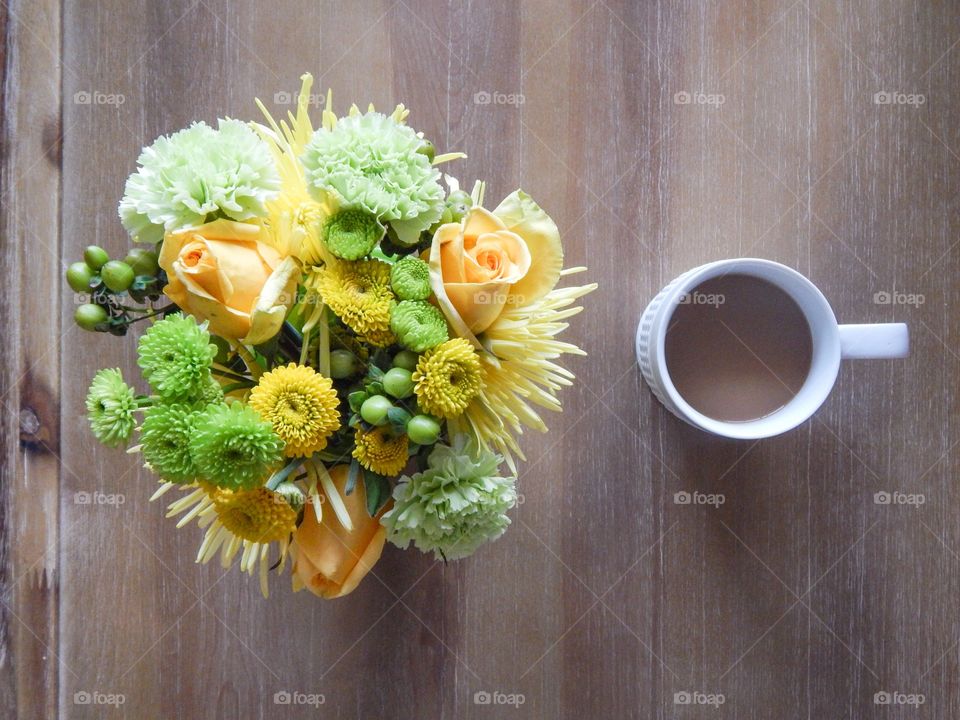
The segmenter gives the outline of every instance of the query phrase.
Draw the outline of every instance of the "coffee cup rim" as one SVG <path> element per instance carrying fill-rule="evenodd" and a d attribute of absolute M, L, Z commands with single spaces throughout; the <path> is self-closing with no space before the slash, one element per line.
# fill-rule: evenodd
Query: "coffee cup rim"
<path fill-rule="evenodd" d="M 662 389 L 674 405 L 691 423 L 709 432 L 734 439 L 759 439 L 779 435 L 800 425 L 816 412 L 830 394 L 839 372 L 841 353 L 838 322 L 826 297 L 808 277 L 783 264 L 759 258 L 737 258 L 718 261 L 693 269 L 679 279 L 675 287 L 664 299 L 659 319 L 659 327 L 655 328 L 657 364 L 662 370 L 660 380 Z M 665 340 L 670 321 L 682 298 L 707 280 L 727 274 L 749 275 L 766 280 L 785 292 L 797 303 L 809 326 L 812 344 L 811 367 L 801 388 L 787 404 L 770 414 L 753 420 L 732 422 L 714 419 L 700 412 L 684 399 L 673 383 L 665 357 Z"/>

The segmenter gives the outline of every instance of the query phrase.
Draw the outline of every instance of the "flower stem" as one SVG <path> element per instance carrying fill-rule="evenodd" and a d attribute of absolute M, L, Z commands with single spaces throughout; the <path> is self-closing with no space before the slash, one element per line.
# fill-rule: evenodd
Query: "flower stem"
<path fill-rule="evenodd" d="M 257 361 L 253 354 L 241 343 L 237 341 L 235 349 L 239 356 L 242 358 L 254 380 L 259 380 L 263 373 L 263 369 Z"/>

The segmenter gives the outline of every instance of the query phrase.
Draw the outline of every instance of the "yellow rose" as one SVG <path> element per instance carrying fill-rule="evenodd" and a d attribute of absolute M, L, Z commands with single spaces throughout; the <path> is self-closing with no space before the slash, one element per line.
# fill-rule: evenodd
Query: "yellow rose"
<path fill-rule="evenodd" d="M 168 282 L 163 292 L 183 310 L 200 319 L 209 321 L 209 328 L 212 333 L 250 345 L 266 342 L 278 332 L 295 297 L 300 270 L 294 258 L 285 258 L 275 249 L 259 240 L 261 228 L 257 225 L 222 219 L 165 235 L 158 263 L 167 272 Z"/>
<path fill-rule="evenodd" d="M 435 233 L 430 251 L 431 285 L 440 305 L 457 334 L 463 336 L 465 330 L 474 335 L 480 334 L 494 323 L 507 305 L 526 305 L 542 297 L 556 285 L 564 261 L 557 226 L 528 195 L 518 190 L 510 195 L 492 212 L 479 207 L 471 208 L 461 222 L 442 225 Z"/>
<path fill-rule="evenodd" d="M 302 585 L 320 597 L 329 598 L 340 597 L 351 593 L 379 559 L 385 543 L 385 529 L 380 523 L 379 517 L 370 517 L 366 507 L 366 494 L 362 477 L 358 478 L 354 491 L 348 496 L 344 491 L 350 466 L 340 465 L 330 470 L 330 476 L 339 492 L 353 524 L 353 531 L 346 531 L 327 502 L 322 517 L 322 522 L 318 522 L 312 506 L 308 503 L 304 511 L 303 521 L 294 535 L 296 558 L 293 568 L 295 590 Z"/>

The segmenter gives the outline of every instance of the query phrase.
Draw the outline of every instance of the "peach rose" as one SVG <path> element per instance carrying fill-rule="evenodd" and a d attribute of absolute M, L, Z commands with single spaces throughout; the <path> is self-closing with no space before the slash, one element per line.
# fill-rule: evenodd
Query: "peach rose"
<path fill-rule="evenodd" d="M 342 498 L 353 525 L 353 531 L 346 531 L 327 503 L 321 522 L 317 521 L 315 512 L 309 502 L 305 507 L 303 521 L 294 535 L 295 559 L 293 569 L 295 590 L 305 587 L 318 596 L 330 599 L 351 593 L 379 559 L 385 543 L 385 528 L 380 524 L 379 517 L 370 517 L 366 507 L 366 494 L 362 477 L 358 479 L 355 489 L 350 495 L 345 495 L 344 490 L 350 466 L 340 465 L 328 471 Z"/>
<path fill-rule="evenodd" d="M 461 222 L 442 225 L 435 233 L 430 251 L 431 286 L 445 314 L 457 333 L 462 336 L 465 330 L 474 335 L 480 334 L 494 323 L 507 305 L 526 305 L 540 298 L 552 289 L 559 278 L 563 257 L 558 231 L 552 220 L 521 190 L 509 195 L 492 213 L 480 207 L 471 208 Z"/>
<path fill-rule="evenodd" d="M 222 219 L 199 226 L 167 234 L 164 239 L 158 263 L 167 272 L 168 282 L 163 292 L 183 310 L 200 319 L 209 321 L 209 328 L 212 333 L 250 345 L 266 342 L 278 332 L 295 296 L 301 268 L 292 258 L 283 258 L 277 250 L 259 240 L 261 228 L 257 225 Z"/>

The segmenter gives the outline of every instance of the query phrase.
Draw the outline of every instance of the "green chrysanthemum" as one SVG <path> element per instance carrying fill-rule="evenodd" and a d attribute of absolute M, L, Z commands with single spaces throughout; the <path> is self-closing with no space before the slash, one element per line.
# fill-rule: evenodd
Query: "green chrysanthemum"
<path fill-rule="evenodd" d="M 219 404 L 223 402 L 224 396 L 222 385 L 211 375 L 208 382 L 198 395 L 194 400 L 193 404 L 201 408 L 205 407 L 212 404 Z"/>
<path fill-rule="evenodd" d="M 400 344 L 413 351 L 420 353 L 439 345 L 448 339 L 448 332 L 446 322 L 440 310 L 424 300 L 405 300 L 392 307 L 390 317 L 390 327 Z"/>
<path fill-rule="evenodd" d="M 338 119 L 333 130 L 321 129 L 315 131 L 302 158 L 307 182 L 319 200 L 324 193 L 333 193 L 346 205 L 361 207 L 381 220 L 390 222 L 400 241 L 408 245 L 417 242 L 420 233 L 439 220 L 443 209 L 444 193 L 439 181 L 440 173 L 434 169 L 426 155 L 417 152 L 422 142 L 413 129 L 375 111 Z"/>
<path fill-rule="evenodd" d="M 200 476 L 218 486 L 232 490 L 247 489 L 261 485 L 272 466 L 281 462 L 284 443 L 274 432 L 270 423 L 263 420 L 257 412 L 245 404 L 236 402 L 228 405 L 214 405 L 201 412 L 194 422 L 194 433 L 190 445 L 191 456 Z"/>
<path fill-rule="evenodd" d="M 330 252 L 344 260 L 358 260 L 369 254 L 384 235 L 384 229 L 375 216 L 361 209 L 350 208 L 341 210 L 327 219 L 323 229 L 323 239 Z"/>
<path fill-rule="evenodd" d="M 381 521 L 391 542 L 404 549 L 412 541 L 419 550 L 434 553 L 436 557 L 452 560 L 469 556 L 483 543 L 500 537 L 511 522 L 506 512 L 515 506 L 517 497 L 514 477 L 499 477 L 498 468 L 502 458 L 489 451 L 480 451 L 475 443 L 460 435 L 455 438 L 453 446 L 437 445 L 429 456 L 427 469 L 410 477 L 404 477 L 394 490 L 394 507 L 384 515 Z"/>
<path fill-rule="evenodd" d="M 140 431 L 143 455 L 146 462 L 164 481 L 183 484 L 195 481 L 199 475 L 191 456 L 190 447 L 194 424 L 200 413 L 189 405 L 176 403 L 155 405 L 147 410 Z"/>
<path fill-rule="evenodd" d="M 400 300 L 426 300 L 431 292 L 430 288 L 429 267 L 427 263 L 413 255 L 402 258 L 394 264 L 391 270 L 391 284 L 394 292 Z"/>
<path fill-rule="evenodd" d="M 101 369 L 94 377 L 86 398 L 86 406 L 91 429 L 99 441 L 110 447 L 115 447 L 129 440 L 136 423 L 134 414 L 137 404 L 134 390 L 124 382 L 121 371 L 117 369 Z"/>
<path fill-rule="evenodd" d="M 138 347 L 138 363 L 152 389 L 167 401 L 191 401 L 207 396 L 210 390 L 210 367 L 216 354 L 216 346 L 210 343 L 209 333 L 198 325 L 193 317 L 175 314 L 157 322 L 141 337 Z"/>
<path fill-rule="evenodd" d="M 264 203 L 276 195 L 280 186 L 279 174 L 268 147 L 247 124 L 237 120 L 220 120 L 217 130 L 200 121 L 172 135 L 159 137 L 153 145 L 144 149 L 138 160 L 140 168 L 127 179 L 124 196 L 119 205 L 119 214 L 123 224 L 134 240 L 153 243 L 162 240 L 164 233 L 203 223 L 216 214 L 240 221 L 266 214 Z"/>

